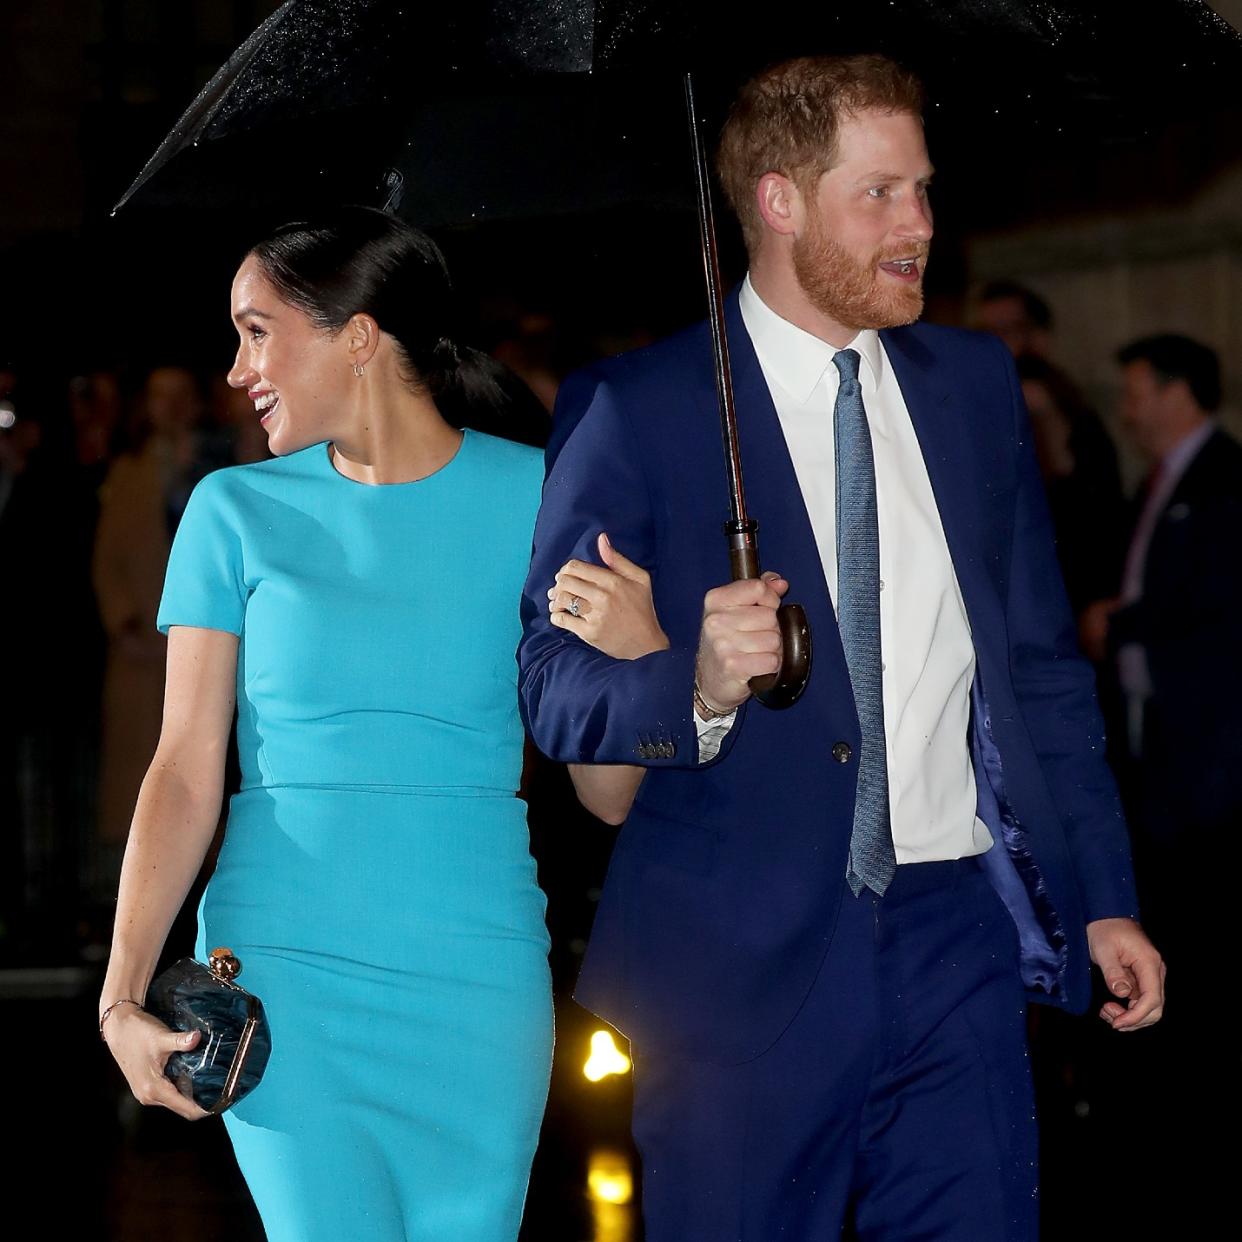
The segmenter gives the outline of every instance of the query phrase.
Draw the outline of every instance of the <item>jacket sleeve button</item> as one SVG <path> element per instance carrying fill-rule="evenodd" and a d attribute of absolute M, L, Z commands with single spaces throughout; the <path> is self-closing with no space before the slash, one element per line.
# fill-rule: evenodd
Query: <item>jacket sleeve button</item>
<path fill-rule="evenodd" d="M 852 750 L 849 744 L 839 741 L 832 746 L 831 751 L 832 757 L 839 763 L 843 764 L 848 763 L 852 755 Z"/>

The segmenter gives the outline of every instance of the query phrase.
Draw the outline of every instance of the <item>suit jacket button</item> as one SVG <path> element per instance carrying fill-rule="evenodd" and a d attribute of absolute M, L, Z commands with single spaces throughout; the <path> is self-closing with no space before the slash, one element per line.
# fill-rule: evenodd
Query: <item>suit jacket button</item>
<path fill-rule="evenodd" d="M 839 763 L 843 764 L 848 763 L 852 755 L 852 750 L 848 743 L 839 741 L 832 746 L 831 753 L 833 758 Z"/>

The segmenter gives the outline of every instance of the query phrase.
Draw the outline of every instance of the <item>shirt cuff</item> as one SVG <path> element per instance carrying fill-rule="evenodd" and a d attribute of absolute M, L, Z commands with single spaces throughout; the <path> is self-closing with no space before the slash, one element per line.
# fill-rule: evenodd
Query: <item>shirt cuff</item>
<path fill-rule="evenodd" d="M 693 718 L 698 738 L 698 760 L 701 765 L 716 759 L 725 737 L 735 721 L 737 713 L 736 708 L 724 716 L 703 720 L 692 707 Z"/>

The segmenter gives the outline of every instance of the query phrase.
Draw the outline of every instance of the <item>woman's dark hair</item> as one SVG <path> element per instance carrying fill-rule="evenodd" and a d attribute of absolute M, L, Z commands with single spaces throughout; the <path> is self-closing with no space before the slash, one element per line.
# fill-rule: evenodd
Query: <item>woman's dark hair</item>
<path fill-rule="evenodd" d="M 319 328 L 339 332 L 354 314 L 365 313 L 396 343 L 408 368 L 407 381 L 432 395 L 446 421 L 529 443 L 544 443 L 548 420 L 536 398 L 513 373 L 485 353 L 457 342 L 457 307 L 444 258 L 435 242 L 423 232 L 387 213 L 365 206 L 338 207 L 313 219 L 284 225 L 249 250 L 283 300 L 306 314 Z"/>

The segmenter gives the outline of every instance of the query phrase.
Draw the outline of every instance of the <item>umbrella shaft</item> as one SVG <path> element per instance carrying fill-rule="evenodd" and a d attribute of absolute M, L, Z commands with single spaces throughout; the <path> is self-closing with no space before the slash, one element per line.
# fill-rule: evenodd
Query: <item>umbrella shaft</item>
<path fill-rule="evenodd" d="M 749 521 L 746 509 L 727 339 L 724 322 L 724 306 L 712 209 L 709 173 L 695 101 L 692 76 L 688 71 L 684 79 L 687 111 L 696 181 L 696 195 L 715 369 L 715 376 L 730 496 L 731 521 L 726 527 L 733 558 L 736 540 L 744 540 L 751 552 L 756 565 L 756 572 L 745 576 L 757 576 L 757 545 L 755 541 L 755 524 Z"/>

